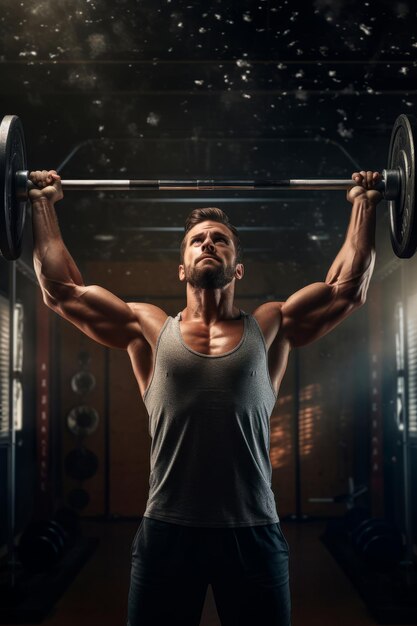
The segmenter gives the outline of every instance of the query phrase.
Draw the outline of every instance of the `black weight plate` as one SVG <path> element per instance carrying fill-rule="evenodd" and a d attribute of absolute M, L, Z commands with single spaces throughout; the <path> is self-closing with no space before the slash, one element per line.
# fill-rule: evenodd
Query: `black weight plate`
<path fill-rule="evenodd" d="M 398 533 L 380 533 L 382 534 L 371 537 L 367 543 L 363 546 L 362 551 L 363 555 L 370 561 L 380 566 L 392 566 L 399 562 L 403 553 L 403 547 L 401 537 Z"/>
<path fill-rule="evenodd" d="M 390 534 L 391 532 L 395 532 L 392 527 L 387 521 L 380 519 L 374 519 L 367 527 L 363 528 L 361 532 L 357 535 L 356 540 L 356 544 L 359 550 L 361 550 L 363 546 L 367 544 L 370 539 L 376 536 L 384 534 Z"/>
<path fill-rule="evenodd" d="M 366 517 L 366 518 L 359 522 L 357 524 L 352 530 L 351 533 L 351 538 L 354 543 L 356 543 L 357 539 L 364 530 L 368 528 L 372 522 L 372 518 Z"/>
<path fill-rule="evenodd" d="M 82 447 L 82 448 L 72 450 L 66 457 L 65 462 L 65 468 L 68 475 L 76 480 L 85 480 L 94 476 L 98 468 L 98 460 L 95 454 L 86 448 Z"/>
<path fill-rule="evenodd" d="M 82 489 L 73 489 L 68 495 L 67 500 L 69 505 L 74 509 L 81 510 L 88 506 L 90 499 L 88 492 Z"/>
<path fill-rule="evenodd" d="M 26 213 L 27 199 L 18 198 L 15 186 L 16 171 L 26 170 L 26 152 L 23 128 L 20 120 L 17 116 L 7 115 L 3 119 L 0 125 L 0 250 L 4 258 L 11 260 L 17 259 L 21 253 L 23 233 Z"/>
<path fill-rule="evenodd" d="M 417 134 L 417 118 L 401 114 L 397 119 L 394 125 L 391 136 L 388 160 L 388 169 L 400 169 L 401 177 L 399 198 L 388 202 L 390 215 L 390 229 L 392 246 L 396 255 L 401 258 L 409 258 L 414 254 L 417 247 L 417 229 L 415 181 L 415 146 Z"/>
<path fill-rule="evenodd" d="M 67 424 L 70 431 L 77 436 L 86 436 L 92 434 L 96 429 L 99 423 L 99 416 L 96 410 L 87 405 L 79 405 L 71 409 L 67 417 Z"/>
<path fill-rule="evenodd" d="M 57 523 L 59 522 L 55 520 L 49 520 L 48 525 L 50 529 L 55 531 L 59 538 L 62 548 L 65 548 L 68 540 L 68 533 L 61 524 Z"/>
<path fill-rule="evenodd" d="M 45 570 L 53 566 L 59 561 L 61 554 L 60 548 L 48 537 L 43 535 L 35 538 L 29 543 L 24 543 L 19 545 L 19 557 L 22 563 L 26 568 L 36 572 Z"/>
<path fill-rule="evenodd" d="M 86 394 L 94 389 L 96 382 L 94 375 L 88 371 L 82 370 L 73 375 L 71 382 L 71 387 L 74 392 L 78 394 L 82 395 Z"/>
<path fill-rule="evenodd" d="M 25 530 L 21 537 L 20 545 L 32 542 L 35 538 L 42 537 L 50 538 L 58 547 L 63 548 L 65 544 L 66 534 L 64 530 L 60 527 L 58 523 L 53 520 L 42 520 L 40 521 L 32 522 Z"/>
<path fill-rule="evenodd" d="M 62 556 L 65 544 L 62 534 L 53 521 L 44 520 L 31 523 L 25 530 L 22 535 L 19 544 L 19 558 L 24 566 L 35 571 L 41 571 L 50 567 L 56 564 Z"/>
<path fill-rule="evenodd" d="M 91 357 L 90 353 L 86 350 L 80 350 L 79 354 L 78 355 L 78 361 L 79 365 L 83 368 L 87 367 L 90 363 L 91 361 Z"/>

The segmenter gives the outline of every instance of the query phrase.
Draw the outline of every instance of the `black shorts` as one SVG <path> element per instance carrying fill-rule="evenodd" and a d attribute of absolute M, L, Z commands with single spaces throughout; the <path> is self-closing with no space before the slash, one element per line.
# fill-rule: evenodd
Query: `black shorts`
<path fill-rule="evenodd" d="M 128 626 L 199 626 L 208 585 L 212 585 L 215 602 L 222 626 L 290 626 L 290 598 L 288 568 L 289 549 L 279 523 L 260 526 L 229 528 L 212 528 L 190 527 L 165 522 L 144 517 L 133 540 L 131 553 L 132 563 L 128 607 Z"/>

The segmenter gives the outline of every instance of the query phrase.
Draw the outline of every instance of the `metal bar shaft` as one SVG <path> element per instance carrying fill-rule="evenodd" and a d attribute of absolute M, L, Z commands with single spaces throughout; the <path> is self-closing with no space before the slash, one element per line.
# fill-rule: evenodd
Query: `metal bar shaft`
<path fill-rule="evenodd" d="M 127 191 L 136 189 L 151 190 L 192 190 L 196 191 L 219 190 L 286 190 L 290 189 L 329 190 L 335 190 L 348 189 L 356 184 L 350 179 L 314 179 L 261 180 L 137 180 L 62 180 L 62 189 L 67 190 L 92 190 L 97 191 L 118 190 Z"/>

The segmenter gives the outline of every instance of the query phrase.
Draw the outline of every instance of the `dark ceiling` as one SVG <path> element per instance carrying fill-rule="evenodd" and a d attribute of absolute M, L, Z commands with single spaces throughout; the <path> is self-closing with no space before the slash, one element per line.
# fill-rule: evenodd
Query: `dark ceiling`
<path fill-rule="evenodd" d="M 360 2 L 345 0 L 226 2 L 99 0 L 0 0 L 0 64 L 1 114 L 19 114 L 25 126 L 30 169 L 60 167 L 62 178 L 282 178 L 323 177 L 348 178 L 357 167 L 381 169 L 386 165 L 391 128 L 398 114 L 416 112 L 417 38 L 415 1 Z M 89 259 L 124 260 L 159 259 L 176 261 L 184 218 L 194 206 L 220 205 L 241 229 L 247 259 L 271 260 L 283 275 L 300 276 L 307 271 L 319 279 L 343 239 L 349 208 L 342 192 L 279 192 L 247 193 L 192 192 L 68 193 L 58 207 L 63 237 L 80 266 Z M 381 220 L 385 220 L 386 208 L 381 206 Z"/>

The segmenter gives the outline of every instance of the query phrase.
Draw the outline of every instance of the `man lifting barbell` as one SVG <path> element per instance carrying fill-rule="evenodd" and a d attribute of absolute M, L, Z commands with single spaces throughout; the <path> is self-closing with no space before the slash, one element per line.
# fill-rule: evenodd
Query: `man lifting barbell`
<path fill-rule="evenodd" d="M 129 626 L 199 625 L 208 583 L 212 587 L 222 626 L 288 626 L 290 622 L 290 599 L 288 569 L 288 546 L 281 529 L 271 486 L 271 466 L 269 456 L 269 422 L 291 348 L 306 345 L 329 332 L 364 302 L 373 269 L 376 208 L 382 194 L 376 190 L 381 176 L 376 172 L 353 173 L 354 186 L 346 194 L 353 207 L 345 241 L 324 279 L 293 294 L 286 302 L 266 302 L 249 315 L 239 309 L 234 302 L 235 284 L 244 274 L 238 233 L 223 211 L 216 208 L 194 209 L 186 221 L 178 278 L 186 284 L 186 306 L 174 319 L 154 304 L 126 303 L 100 286 L 84 285 L 80 272 L 62 240 L 53 205 L 63 197 L 59 176 L 53 171 L 37 171 L 29 176 L 35 187 L 29 193 L 33 208 L 34 264 L 46 304 L 93 339 L 106 346 L 127 350 L 149 416 L 152 441 L 149 498 L 144 516 L 133 542 L 128 614 Z"/>

